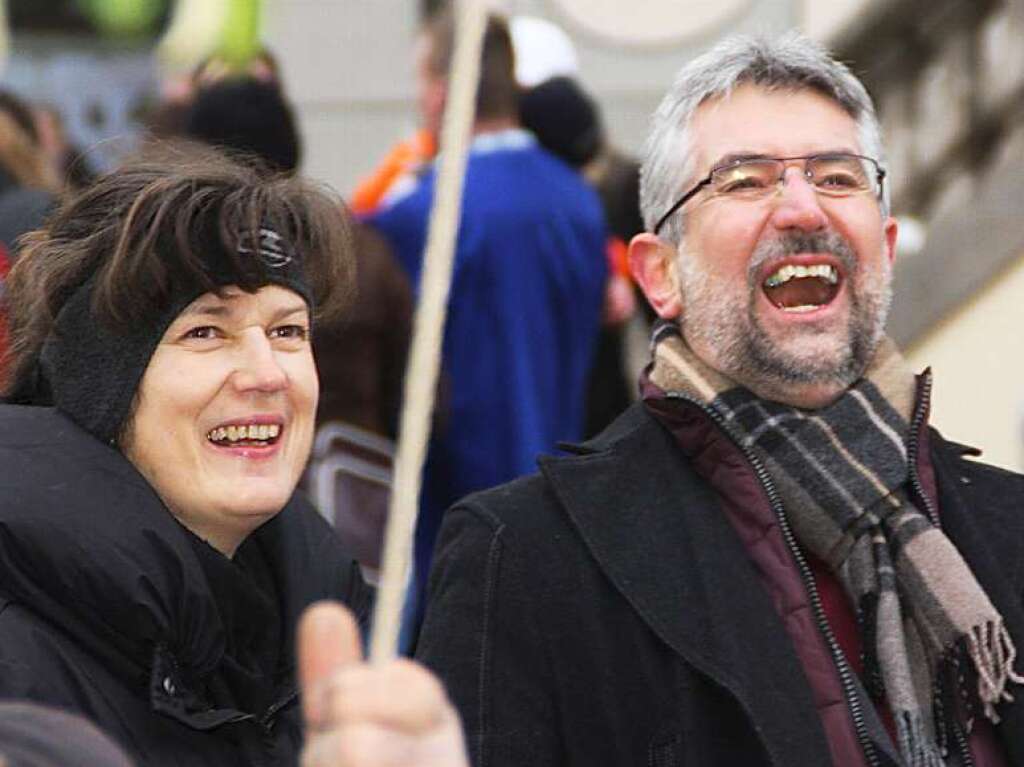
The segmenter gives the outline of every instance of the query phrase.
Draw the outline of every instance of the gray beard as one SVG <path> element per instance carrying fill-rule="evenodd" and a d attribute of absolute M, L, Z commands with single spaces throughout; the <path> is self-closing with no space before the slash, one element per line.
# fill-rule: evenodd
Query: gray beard
<path fill-rule="evenodd" d="M 695 259 L 680 254 L 680 269 L 684 314 L 680 322 L 684 337 L 716 351 L 713 367 L 737 382 L 759 390 L 779 390 L 791 385 L 836 384 L 844 389 L 860 378 L 867 367 L 883 334 L 892 296 L 890 263 L 883 260 L 884 268 L 873 274 L 864 274 L 848 242 L 836 232 L 809 234 L 792 234 L 759 244 L 752 256 L 747 273 L 746 300 L 723 292 L 715 279 L 701 270 Z M 842 263 L 850 302 L 849 322 L 843 339 L 838 339 L 836 353 L 808 358 L 797 353 L 782 339 L 773 339 L 758 320 L 755 308 L 758 292 L 762 289 L 757 279 L 764 265 L 798 252 L 832 253 Z M 803 328 L 800 337 L 807 338 L 835 332 L 829 328 Z"/>

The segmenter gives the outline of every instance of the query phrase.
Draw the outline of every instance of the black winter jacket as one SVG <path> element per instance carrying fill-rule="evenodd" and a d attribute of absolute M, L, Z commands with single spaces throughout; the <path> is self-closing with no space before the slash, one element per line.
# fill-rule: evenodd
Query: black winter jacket
<path fill-rule="evenodd" d="M 332 598 L 348 603 L 362 619 L 369 610 L 369 591 L 327 525 L 307 503 L 296 498 L 246 540 L 231 561 L 200 541 L 174 519 L 144 479 L 119 452 L 100 443 L 52 408 L 0 406 L 0 698 L 21 698 L 72 710 L 97 723 L 142 765 L 235 766 L 295 764 L 302 737 L 294 674 L 294 628 L 300 611 L 315 599 Z"/>
<path fill-rule="evenodd" d="M 643 767 L 760 767 L 823 767 L 833 762 L 807 679 L 779 617 L 737 534 L 719 509 L 717 496 L 692 468 L 669 433 L 637 404 L 594 440 L 576 448 L 575 456 L 541 459 L 541 473 L 470 497 L 447 512 L 430 581 L 430 601 L 416 656 L 440 675 L 462 716 L 473 761 L 477 767 Z M 967 460 L 933 431 L 930 441 L 945 531 L 958 546 L 1019 643 L 1024 641 L 1024 477 Z M 999 733 L 1012 765 L 1024 766 L 1024 692 L 1015 703 L 1001 706 Z"/>

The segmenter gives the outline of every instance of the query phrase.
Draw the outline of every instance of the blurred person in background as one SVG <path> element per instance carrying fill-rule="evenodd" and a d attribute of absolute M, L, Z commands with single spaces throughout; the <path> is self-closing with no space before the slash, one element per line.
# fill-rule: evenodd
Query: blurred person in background
<path fill-rule="evenodd" d="M 595 189 L 600 197 L 608 228 L 607 254 L 609 267 L 602 328 L 588 385 L 585 433 L 589 437 L 602 430 L 635 399 L 631 393 L 635 387 L 625 363 L 624 328 L 637 309 L 636 290 L 629 272 L 626 254 L 628 242 L 644 229 L 639 207 L 639 163 L 621 154 L 607 141 L 597 105 L 573 78 L 557 75 L 523 92 L 520 101 L 520 117 L 523 127 L 533 132 L 544 147 L 579 171 Z"/>
<path fill-rule="evenodd" d="M 5 308 L 6 277 L 17 256 L 19 237 L 39 226 L 57 201 L 58 178 L 48 162 L 40 142 L 33 113 L 30 107 L 11 92 L 0 90 L 0 387 L 6 376 L 9 341 Z"/>
<path fill-rule="evenodd" d="M 184 115 L 182 132 L 187 137 L 239 153 L 255 155 L 273 171 L 287 173 L 296 173 L 301 161 L 301 139 L 293 110 L 278 84 L 246 75 L 232 75 L 208 82 L 202 81 Z"/>
<path fill-rule="evenodd" d="M 95 173 L 82 149 L 71 142 L 67 134 L 62 114 L 56 106 L 45 104 L 36 104 L 33 108 L 33 116 L 40 147 L 63 190 L 74 192 L 82 190 L 95 179 Z"/>
<path fill-rule="evenodd" d="M 461 496 L 533 470 L 538 453 L 554 450 L 558 441 L 582 435 L 586 381 L 598 332 L 606 273 L 604 221 L 598 198 L 576 172 L 538 145 L 534 136 L 520 127 L 512 45 L 504 20 L 491 16 L 484 37 L 472 143 L 469 154 L 442 355 L 442 423 L 434 429 L 425 470 L 420 514 L 416 532 L 416 595 L 422 593 L 442 512 Z M 387 239 L 415 285 L 419 283 L 436 176 L 433 165 L 412 188 L 366 220 Z M 426 126 L 439 126 L 445 103 L 454 27 L 452 14 L 446 11 L 428 21 L 418 45 L 418 100 Z"/>
<path fill-rule="evenodd" d="M 17 240 L 23 234 L 38 227 L 57 201 L 58 179 L 41 145 L 33 112 L 26 103 L 9 91 L 0 91 L 0 240 L 11 262 L 17 259 Z"/>
<path fill-rule="evenodd" d="M 142 765 L 281 765 L 294 761 L 303 742 L 295 676 L 295 628 L 300 612 L 314 600 L 333 598 L 349 604 L 361 621 L 368 617 L 370 594 L 356 567 L 320 515 L 294 491 L 310 452 L 319 386 L 310 342 L 315 320 L 343 310 L 354 264 L 341 200 L 299 179 L 267 176 L 207 148 L 174 146 L 128 163 L 66 202 L 29 238 L 7 284 L 14 353 L 0 414 L 0 697 L 19 698 L 76 711 L 100 726 Z"/>

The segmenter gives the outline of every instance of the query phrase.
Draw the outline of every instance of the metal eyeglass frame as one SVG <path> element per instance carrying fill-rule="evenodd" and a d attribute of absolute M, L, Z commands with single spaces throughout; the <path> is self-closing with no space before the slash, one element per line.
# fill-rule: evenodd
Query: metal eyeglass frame
<path fill-rule="evenodd" d="M 734 166 L 757 161 L 789 162 L 799 160 L 804 160 L 803 174 L 809 181 L 808 166 L 809 161 L 833 157 L 851 157 L 870 162 L 874 167 L 876 172 L 877 194 L 881 199 L 886 171 L 876 159 L 863 155 L 841 152 L 826 153 L 788 157 L 750 157 L 729 162 L 711 169 L 707 176 L 696 184 L 674 203 L 669 209 L 657 222 L 653 228 L 653 234 L 657 235 L 668 219 L 674 214 L 688 201 L 705 187 L 712 183 L 715 175 Z M 780 181 L 785 176 L 784 171 Z"/>

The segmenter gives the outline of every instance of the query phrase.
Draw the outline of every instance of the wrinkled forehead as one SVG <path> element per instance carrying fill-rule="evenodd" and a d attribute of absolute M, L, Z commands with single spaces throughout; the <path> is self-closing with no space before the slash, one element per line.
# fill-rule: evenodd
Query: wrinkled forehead
<path fill-rule="evenodd" d="M 746 82 L 726 94 L 707 98 L 696 110 L 691 124 L 689 153 L 695 175 L 702 175 L 728 158 L 740 156 L 761 156 L 786 157 L 838 151 L 861 153 L 862 149 L 857 122 L 839 103 L 817 90 L 810 88 L 769 88 Z"/>
<path fill-rule="evenodd" d="M 282 286 L 274 285 L 266 285 L 253 291 L 248 291 L 234 285 L 229 285 L 217 292 L 208 292 L 199 296 L 185 307 L 175 318 L 174 323 L 199 319 L 224 319 L 229 321 L 253 314 L 275 317 L 290 315 L 299 315 L 308 316 L 309 308 L 304 298 L 294 291 Z"/>

